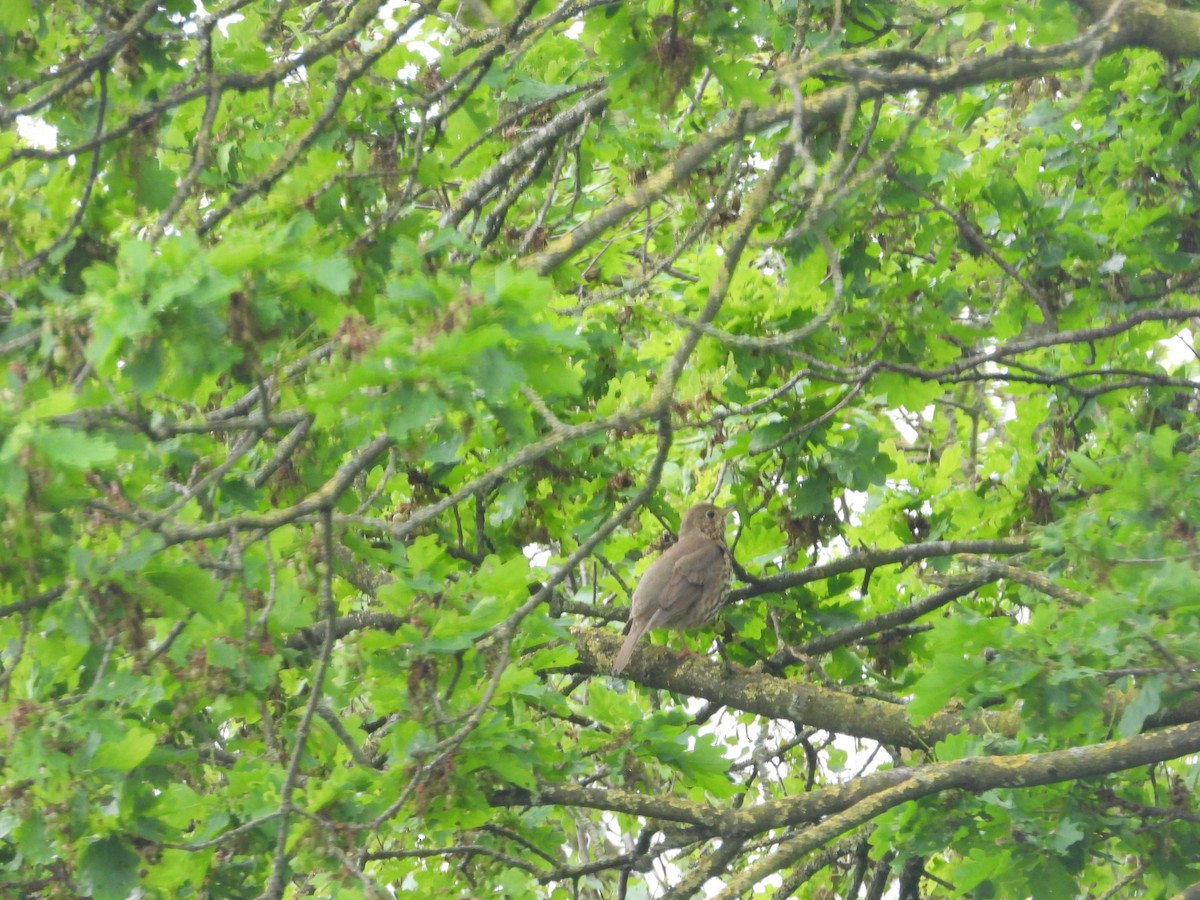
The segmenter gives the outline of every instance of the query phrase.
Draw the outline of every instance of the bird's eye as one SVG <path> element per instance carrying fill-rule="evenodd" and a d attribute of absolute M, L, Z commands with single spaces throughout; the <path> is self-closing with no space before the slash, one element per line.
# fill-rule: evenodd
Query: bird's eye
<path fill-rule="evenodd" d="M 709 510 L 706 514 L 708 518 L 712 519 L 713 518 L 715 517 L 715 511 L 713 510 Z"/>

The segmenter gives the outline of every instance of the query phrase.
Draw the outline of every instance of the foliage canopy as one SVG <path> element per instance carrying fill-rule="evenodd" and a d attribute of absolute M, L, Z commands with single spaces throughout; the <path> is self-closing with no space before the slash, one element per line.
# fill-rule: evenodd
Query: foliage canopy
<path fill-rule="evenodd" d="M 1200 260 L 1200 14 L 1143 0 L 959 4 L 750 1 L 741 4 L 538 0 L 451 3 L 143 0 L 7 0 L 0 8 L 0 351 L 6 364 L 0 394 L 0 704 L 0 886 L 35 897 L 509 896 L 596 897 L 1169 896 L 1200 880 L 1197 532 L 1200 527 L 1199 366 L 1190 344 Z M 663 633 L 642 644 L 621 680 L 609 675 L 630 590 L 691 501 L 736 502 L 734 590 L 719 625 L 700 635 L 708 656 L 679 657 Z"/>

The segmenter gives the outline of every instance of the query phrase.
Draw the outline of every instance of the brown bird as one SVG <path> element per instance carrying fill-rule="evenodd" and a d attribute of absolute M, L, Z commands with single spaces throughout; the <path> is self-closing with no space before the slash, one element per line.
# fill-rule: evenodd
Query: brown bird
<path fill-rule="evenodd" d="M 733 508 L 701 503 L 689 509 L 683 518 L 678 541 L 664 552 L 643 574 L 633 594 L 630 615 L 625 628 L 626 637 L 614 660 L 613 674 L 618 675 L 626 666 L 639 639 L 652 628 L 669 627 L 679 630 L 693 629 L 708 623 L 717 615 L 729 586 L 731 570 L 731 556 L 725 541 L 725 517 Z"/>

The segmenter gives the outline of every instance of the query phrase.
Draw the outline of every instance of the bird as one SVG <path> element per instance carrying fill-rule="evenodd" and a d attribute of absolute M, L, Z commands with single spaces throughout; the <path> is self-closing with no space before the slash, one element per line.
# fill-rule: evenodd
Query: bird
<path fill-rule="evenodd" d="M 734 506 L 720 507 L 706 502 L 693 505 L 683 517 L 678 540 L 655 560 L 642 576 L 633 594 L 630 614 L 624 630 L 625 638 L 615 658 L 612 671 L 617 676 L 626 667 L 640 638 L 652 628 L 667 627 L 682 630 L 697 628 L 713 620 L 718 613 L 729 587 L 732 566 L 730 552 L 725 542 L 725 518 Z"/>

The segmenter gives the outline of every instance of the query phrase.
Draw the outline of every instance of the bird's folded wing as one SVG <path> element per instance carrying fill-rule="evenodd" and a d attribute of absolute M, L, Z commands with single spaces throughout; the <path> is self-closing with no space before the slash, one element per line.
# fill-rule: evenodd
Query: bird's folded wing
<path fill-rule="evenodd" d="M 681 556 L 675 563 L 669 580 L 659 597 L 659 607 L 677 615 L 696 604 L 709 588 L 715 585 L 723 551 L 720 545 L 710 540 L 697 541 L 697 547 Z"/>

